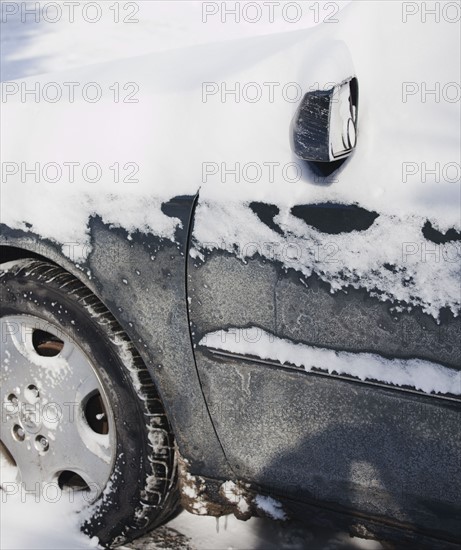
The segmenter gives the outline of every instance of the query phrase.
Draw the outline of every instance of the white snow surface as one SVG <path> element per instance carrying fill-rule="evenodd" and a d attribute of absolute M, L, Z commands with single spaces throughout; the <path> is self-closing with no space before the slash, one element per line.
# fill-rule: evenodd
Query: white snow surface
<path fill-rule="evenodd" d="M 26 492 L 22 486 L 16 483 L 16 469 L 10 465 L 0 447 L 0 548 L 7 550 L 31 550 L 47 548 L 47 550 L 76 550 L 92 548 L 101 548 L 96 538 L 90 539 L 80 532 L 79 526 L 78 513 L 82 506 L 82 501 L 78 499 L 78 495 L 67 494 L 61 493 L 57 486 L 50 484 L 44 489 L 37 487 L 35 492 Z"/>
<path fill-rule="evenodd" d="M 286 515 L 283 510 L 282 504 L 271 497 L 262 495 L 257 495 L 255 498 L 256 505 L 267 514 L 274 519 L 278 520 L 282 520 L 286 519 Z"/>
<path fill-rule="evenodd" d="M 223 9 L 212 15 L 213 4 L 194 0 L 115 0 L 109 3 L 100 0 L 100 20 L 93 24 L 85 19 L 97 19 L 95 8 L 84 6 L 94 3 L 89 0 L 81 0 L 74 10 L 73 22 L 68 9 L 63 5 L 61 12 L 63 16 L 57 21 L 50 22 L 58 12 L 48 0 L 31 1 L 25 0 L 29 13 L 22 23 L 20 10 L 11 15 L 12 8 L 2 8 L 3 20 L 1 41 L 2 57 L 2 82 L 40 74 L 99 63 L 199 44 L 302 29 L 315 26 L 322 19 L 319 14 L 326 16 L 333 11 L 327 6 L 328 0 L 317 1 L 318 13 L 309 7 L 313 4 L 305 1 L 301 17 L 297 22 L 293 15 L 284 16 L 282 8 L 274 9 L 272 18 L 268 16 L 268 8 L 264 9 L 264 15 L 256 24 L 249 21 L 256 13 L 244 13 L 246 1 L 240 3 L 242 8 L 239 22 L 230 13 L 222 24 Z M 338 10 L 348 4 L 350 0 L 336 2 Z M 38 23 L 30 12 L 34 12 L 34 3 L 41 7 L 35 11 Z M 0 4 L 7 5 L 8 0 L 1 0 Z M 114 7 L 115 3 L 120 4 L 117 11 Z M 120 21 L 116 22 L 116 10 Z M 230 1 L 228 9 L 233 9 Z"/>
<path fill-rule="evenodd" d="M 168 550 L 248 550 L 253 549 L 276 550 L 303 550 L 307 548 L 329 550 L 350 550 L 354 548 L 366 550 L 382 550 L 383 546 L 379 542 L 349 537 L 346 533 L 335 533 L 325 529 L 312 532 L 307 529 L 292 523 L 288 525 L 283 522 L 277 522 L 267 519 L 254 517 L 244 522 L 236 519 L 233 515 L 217 518 L 206 516 L 195 516 L 184 511 L 180 516 L 169 522 L 167 526 L 159 528 L 151 535 L 146 536 L 129 545 L 120 547 L 120 550 L 158 550 L 168 548 Z M 182 536 L 177 538 L 177 543 L 173 542 L 179 532 Z"/>
<path fill-rule="evenodd" d="M 335 290 L 351 285 L 377 291 L 381 299 L 400 300 L 411 306 L 419 306 L 437 318 L 442 307 L 449 307 L 456 316 L 460 309 L 459 277 L 461 253 L 459 243 L 435 244 L 424 239 L 421 230 L 427 219 L 439 230 L 460 229 L 460 102 L 420 97 L 421 87 L 460 81 L 459 31 L 456 25 L 434 19 L 402 21 L 402 2 L 352 2 L 336 15 L 338 23 L 313 25 L 307 20 L 302 30 L 266 34 L 271 30 L 287 30 L 287 24 L 278 27 L 214 24 L 197 26 L 187 40 L 176 43 L 191 47 L 168 50 L 154 39 L 151 54 L 144 40 L 122 51 L 116 60 L 28 78 L 8 84 L 43 90 L 47 83 L 56 82 L 65 96 L 58 102 L 22 100 L 20 92 L 6 97 L 2 107 L 3 162 L 19 170 L 2 178 L 1 220 L 13 228 L 28 230 L 63 244 L 80 243 L 81 261 L 89 251 L 88 219 L 96 214 L 109 224 L 173 239 L 179 220 L 164 215 L 160 205 L 174 196 L 200 192 L 194 236 L 195 257 L 204 249 L 240 250 L 242 257 L 264 249 L 268 242 L 302 251 L 294 258 L 281 256 L 282 263 L 306 275 L 316 273 Z M 360 86 L 358 149 L 331 181 L 321 181 L 291 154 L 288 129 L 298 104 L 288 101 L 281 92 L 286 83 L 295 82 L 304 91 L 357 74 Z M 381 215 L 367 231 L 332 236 L 318 232 L 289 213 L 293 205 L 328 202 L 358 205 Z M 205 82 L 230 89 L 253 81 L 265 92 L 258 102 L 202 95 Z M 261 222 L 247 206 L 253 200 L 277 205 L 281 211 L 275 220 L 285 232 L 281 236 Z M 95 81 L 103 92 L 100 100 L 93 104 L 82 98 L 82 87 Z M 114 102 L 114 83 L 125 98 L 124 85 L 135 86 L 137 103 Z M 402 98 L 403 85 L 408 82 L 417 84 L 419 93 Z M 338 251 L 333 260 L 313 254 L 313 249 L 332 250 Z M 75 101 L 66 101 L 68 82 L 77 82 Z M 63 30 L 37 42 L 60 44 Z M 440 176 L 421 176 L 423 161 L 428 171 L 439 165 Z M 41 172 L 38 183 L 26 172 L 38 163 Z M 82 171 L 86 163 L 97 163 L 101 173 Z M 263 83 L 276 83 L 272 101 Z M 295 161 L 298 172 L 284 172 L 282 168 Z M 91 62 L 112 59 L 104 54 L 94 56 Z M 69 66 L 59 53 L 56 67 Z M 239 166 L 240 177 L 224 172 Z M 408 162 L 417 173 L 404 175 Z M 120 60 L 135 51 L 146 55 Z M 117 162 L 121 181 L 114 182 Z M 76 163 L 73 178 L 68 163 Z M 56 169 L 62 175 L 52 183 Z M 187 24 L 178 34 L 187 35 Z"/>
<path fill-rule="evenodd" d="M 399 386 L 406 386 L 428 393 L 461 395 L 461 372 L 429 361 L 418 359 L 388 359 L 376 354 L 359 352 L 358 353 L 338 351 L 306 345 L 277 337 L 257 327 L 244 328 L 244 337 L 239 336 L 241 330 L 233 328 L 209 333 L 199 343 L 209 348 L 278 362 L 282 364 L 289 364 L 304 368 L 308 372 L 315 368 L 330 374 L 347 375 L 363 380 L 371 380 Z"/>

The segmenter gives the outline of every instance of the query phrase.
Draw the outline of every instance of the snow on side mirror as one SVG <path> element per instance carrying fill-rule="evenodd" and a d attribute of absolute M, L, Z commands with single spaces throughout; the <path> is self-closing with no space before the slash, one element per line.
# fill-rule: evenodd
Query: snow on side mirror
<path fill-rule="evenodd" d="M 292 122 L 292 147 L 294 152 L 298 157 L 308 161 L 329 163 L 337 161 L 350 155 L 356 145 L 357 135 L 358 105 L 358 79 L 354 77 L 346 80 L 328 90 L 308 92 L 304 96 Z"/>

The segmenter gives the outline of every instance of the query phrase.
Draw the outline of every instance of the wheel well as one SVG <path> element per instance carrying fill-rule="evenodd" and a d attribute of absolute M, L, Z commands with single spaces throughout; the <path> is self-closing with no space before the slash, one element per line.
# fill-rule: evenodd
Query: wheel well
<path fill-rule="evenodd" d="M 173 433 L 158 391 L 140 354 L 117 320 L 98 298 L 84 283 L 60 266 L 41 260 L 20 258 L 29 255 L 26 250 L 17 249 L 7 257 L 17 259 L 2 270 L 1 277 L 8 290 L 2 303 L 2 316 L 29 315 L 33 318 L 29 327 L 36 356 L 51 357 L 53 336 L 63 344 L 66 337 L 77 349 L 77 344 L 97 372 L 102 373 L 98 380 L 112 383 L 95 385 L 81 396 L 80 407 L 84 413 L 86 423 L 95 434 L 108 435 L 110 428 L 96 422 L 109 417 L 111 398 L 117 405 L 117 418 L 112 417 L 112 433 L 117 435 L 117 441 L 112 437 L 114 454 L 113 464 L 98 484 L 94 484 L 98 500 L 91 503 L 91 517 L 85 513 L 81 528 L 86 533 L 99 538 L 104 544 L 128 541 L 165 521 L 177 509 L 179 496 L 177 485 L 176 450 Z M 90 486 L 70 461 L 61 471 L 49 473 L 57 476 L 60 489 L 84 490 Z M 28 385 L 38 398 L 40 384 L 45 394 L 46 382 Z M 95 388 L 101 403 L 91 402 Z M 62 341 L 59 332 L 47 332 L 50 326 L 59 331 L 62 325 Z M 105 404 L 102 399 L 104 388 L 107 392 Z M 36 371 L 34 361 L 31 361 L 32 374 Z M 53 444 L 46 439 L 47 449 Z M 18 426 L 12 418 L 13 430 Z M 20 441 L 24 436 L 18 431 Z"/>
<path fill-rule="evenodd" d="M 46 257 L 31 251 L 17 247 L 1 245 L 0 248 L 0 263 L 3 263 L 20 259 L 24 259 L 29 258 L 38 259 L 56 265 L 53 261 Z"/>

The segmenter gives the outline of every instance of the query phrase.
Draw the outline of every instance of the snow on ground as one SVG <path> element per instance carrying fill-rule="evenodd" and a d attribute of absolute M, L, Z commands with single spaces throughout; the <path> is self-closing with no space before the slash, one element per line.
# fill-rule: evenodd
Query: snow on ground
<path fill-rule="evenodd" d="M 7 460 L 2 448 L 0 447 L 0 546 L 1 550 L 30 550 L 34 549 L 61 550 L 76 550 L 100 547 L 95 539 L 90 539 L 79 531 L 77 513 L 81 505 L 77 495 L 59 495 L 58 488 L 50 484 L 44 488 L 37 487 L 35 492 L 22 490 L 20 485 L 16 483 L 16 470 Z"/>
<path fill-rule="evenodd" d="M 165 526 L 120 549 L 125 550 L 303 550 L 307 548 L 311 550 L 379 550 L 383 547 L 377 542 L 354 538 L 350 538 L 347 534 L 329 529 L 307 527 L 298 522 L 276 522 L 268 519 L 252 518 L 245 523 L 232 516 L 226 516 L 219 519 L 194 515 L 184 512 Z M 58 496 L 56 490 L 51 484 L 44 490 L 39 490 L 35 493 L 26 493 L 13 483 L 16 473 L 0 450 L 0 484 L 3 488 L 0 492 L 0 549 L 5 550 L 81 550 L 99 548 L 97 539 L 90 539 L 80 532 L 78 526 L 78 512 L 81 506 L 77 493 Z M 276 515 L 279 510 L 271 502 L 265 502 L 260 504 Z"/>
<path fill-rule="evenodd" d="M 232 516 L 223 517 L 218 520 L 212 517 L 193 516 L 184 511 L 179 517 L 175 519 L 166 526 L 126 547 L 135 550 L 155 550 L 159 549 L 184 550 L 336 550 L 380 550 L 384 547 L 379 542 L 349 537 L 346 533 L 337 532 L 323 528 L 308 528 L 297 522 L 291 522 L 287 524 L 259 518 L 252 518 L 245 523 Z"/>
<path fill-rule="evenodd" d="M 382 545 L 378 542 L 349 537 L 347 533 L 325 528 L 306 526 L 294 521 L 272 521 L 268 519 L 252 518 L 244 523 L 233 516 L 217 518 L 194 515 L 184 511 L 168 524 L 121 548 L 121 550 L 306 550 L 382 550 Z M 15 481 L 17 471 L 8 461 L 0 446 L 0 549 L 6 550 L 82 550 L 100 548 L 96 538 L 90 539 L 79 531 L 79 512 L 82 508 L 82 502 L 77 492 L 58 495 L 57 488 L 50 484 L 43 489 L 37 487 L 37 492 L 26 493 Z M 260 506 L 275 517 L 282 517 L 276 502 L 268 497 L 260 497 Z"/>
<path fill-rule="evenodd" d="M 100 548 L 96 539 L 91 540 L 79 531 L 75 518 L 75 507 L 69 504 L 41 502 L 37 504 L 33 498 L 23 496 L 15 500 L 11 499 L 0 504 L 0 524 L 1 528 L 0 541 L 0 547 L 4 550 L 76 550 L 94 548 Z"/>

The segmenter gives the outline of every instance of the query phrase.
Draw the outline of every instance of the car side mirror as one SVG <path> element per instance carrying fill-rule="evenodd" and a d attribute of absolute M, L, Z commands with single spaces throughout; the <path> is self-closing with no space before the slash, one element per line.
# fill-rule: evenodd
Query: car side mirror
<path fill-rule="evenodd" d="M 304 96 L 292 122 L 292 147 L 296 156 L 307 161 L 329 163 L 343 159 L 350 155 L 356 146 L 357 136 L 358 108 L 358 79 L 354 77 L 346 80 L 328 90 L 308 92 Z"/>

